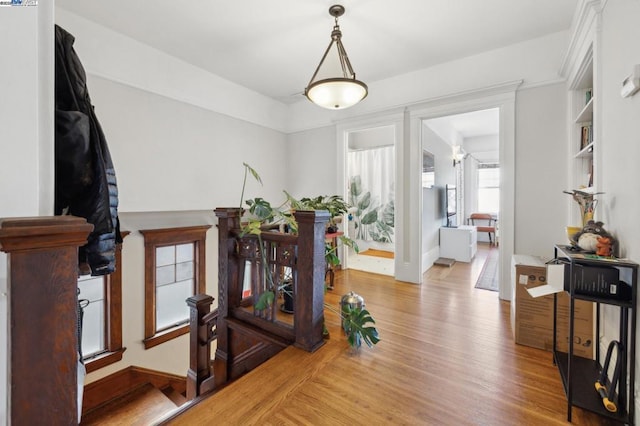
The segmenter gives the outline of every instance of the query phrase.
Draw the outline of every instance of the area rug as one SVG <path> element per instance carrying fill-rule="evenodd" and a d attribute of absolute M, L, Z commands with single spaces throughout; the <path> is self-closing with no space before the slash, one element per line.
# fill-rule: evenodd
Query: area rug
<path fill-rule="evenodd" d="M 476 283 L 475 288 L 493 291 L 498 291 L 498 271 L 499 249 L 491 249 L 488 254 L 480 274 Z"/>
<path fill-rule="evenodd" d="M 380 257 L 389 259 L 393 259 L 394 257 L 394 253 L 392 252 L 381 250 L 372 249 L 368 249 L 364 251 L 359 253 L 361 255 L 365 255 L 369 256 Z"/>

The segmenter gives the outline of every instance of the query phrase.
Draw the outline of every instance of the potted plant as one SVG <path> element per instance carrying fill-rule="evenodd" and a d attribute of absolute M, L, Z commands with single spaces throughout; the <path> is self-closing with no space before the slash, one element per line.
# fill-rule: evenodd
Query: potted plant
<path fill-rule="evenodd" d="M 246 220 L 242 224 L 242 235 L 252 234 L 257 236 L 260 247 L 264 248 L 261 237 L 265 225 L 280 225 L 289 232 L 297 233 L 297 224 L 293 215 L 294 210 L 328 210 L 330 215 L 330 222 L 335 226 L 335 218 L 347 212 L 349 207 L 340 196 L 321 196 L 297 200 L 284 190 L 287 199 L 279 206 L 274 208 L 269 201 L 259 197 L 244 201 L 244 194 L 247 178 L 250 173 L 261 185 L 262 181 L 257 172 L 249 164 L 243 163 L 245 170 L 240 205 L 248 205 Z M 366 309 L 358 307 L 354 308 L 345 306 L 338 310 L 325 302 L 325 307 L 341 316 L 343 329 L 347 335 L 347 340 L 352 347 L 358 348 L 363 340 L 370 347 L 379 341 L 378 332 L 374 325 L 375 321 Z M 286 293 L 288 282 L 273 283 L 271 275 L 267 270 L 268 290 L 261 294 L 253 308 L 257 310 L 264 310 L 271 306 L 279 292 Z M 325 244 L 325 260 L 332 265 L 337 265 L 340 261 L 336 252 L 336 248 L 329 244 Z M 345 245 L 358 251 L 355 241 L 343 235 L 339 237 Z M 263 248 L 262 251 L 262 265 L 267 266 Z"/>

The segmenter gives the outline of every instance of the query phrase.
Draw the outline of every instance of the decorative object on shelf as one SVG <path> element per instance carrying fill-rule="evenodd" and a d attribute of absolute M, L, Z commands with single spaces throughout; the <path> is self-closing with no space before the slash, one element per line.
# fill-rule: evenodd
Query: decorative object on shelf
<path fill-rule="evenodd" d="M 602 192 L 588 192 L 585 190 L 578 190 L 566 191 L 565 189 L 564 193 L 568 194 L 573 196 L 573 198 L 579 205 L 582 222 L 582 227 L 586 226 L 589 221 L 593 219 L 596 206 L 598 202 L 594 195 L 603 194 Z"/>
<path fill-rule="evenodd" d="M 574 236 L 579 232 L 583 229 L 582 228 L 577 226 L 567 226 L 566 229 L 567 238 L 568 238 L 570 244 L 574 245 Z"/>
<path fill-rule="evenodd" d="M 331 36 L 331 41 L 304 92 L 305 96 L 315 104 L 328 109 L 343 109 L 353 106 L 365 98 L 369 92 L 366 84 L 356 79 L 356 75 L 353 69 L 341 40 L 342 35 L 337 19 L 344 14 L 345 8 L 340 5 L 334 5 L 329 8 L 329 14 L 334 17 L 335 23 Z M 340 68 L 329 72 L 330 77 L 315 81 L 330 52 L 335 45 L 335 55 L 330 60 L 331 65 L 339 64 Z"/>
<path fill-rule="evenodd" d="M 603 223 L 599 221 L 597 222 L 590 220 L 580 231 L 573 235 L 572 244 L 578 247 L 585 252 L 594 253 L 600 256 L 612 256 L 613 248 L 615 240 L 603 227 Z"/>

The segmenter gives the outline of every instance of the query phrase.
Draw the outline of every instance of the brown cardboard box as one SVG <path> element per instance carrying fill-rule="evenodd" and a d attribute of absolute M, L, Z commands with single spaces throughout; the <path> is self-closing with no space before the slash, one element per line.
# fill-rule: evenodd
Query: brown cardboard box
<path fill-rule="evenodd" d="M 511 323 L 516 343 L 551 351 L 553 346 L 553 302 L 554 296 L 550 295 L 534 298 L 527 292 L 527 288 L 531 288 L 546 284 L 546 265 L 544 260 L 538 257 L 521 255 L 514 255 L 512 261 L 512 280 Z M 576 299 L 574 311 L 574 354 L 580 356 L 593 359 L 593 303 Z M 569 302 L 570 298 L 566 292 L 559 292 L 557 296 L 558 303 L 557 326 L 558 331 L 557 346 L 558 350 L 566 352 L 568 340 L 569 328 L 568 322 Z"/>

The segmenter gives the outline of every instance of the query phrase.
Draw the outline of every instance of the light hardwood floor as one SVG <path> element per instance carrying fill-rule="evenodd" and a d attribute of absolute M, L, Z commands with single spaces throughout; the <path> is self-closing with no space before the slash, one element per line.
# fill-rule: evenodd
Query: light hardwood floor
<path fill-rule="evenodd" d="M 557 369 L 552 363 L 551 353 L 514 344 L 509 319 L 509 302 L 499 301 L 497 292 L 473 289 L 488 249 L 482 244 L 475 260 L 469 264 L 457 262 L 452 268 L 435 266 L 425 273 L 422 286 L 399 282 L 384 276 L 349 270 L 336 274 L 335 288 L 325 299 L 336 307 L 341 296 L 351 290 L 363 296 L 367 307 L 376 320 L 382 341 L 373 348 L 364 347 L 356 354 L 350 350 L 341 332 L 338 315 L 325 310 L 325 318 L 332 337 L 315 354 L 289 348 L 207 400 L 200 403 L 171 423 L 175 425 L 193 425 L 210 424 L 231 425 L 268 424 L 300 425 L 566 425 L 566 402 Z M 573 408 L 573 425 L 601 425 L 606 423 L 593 414 Z"/>

